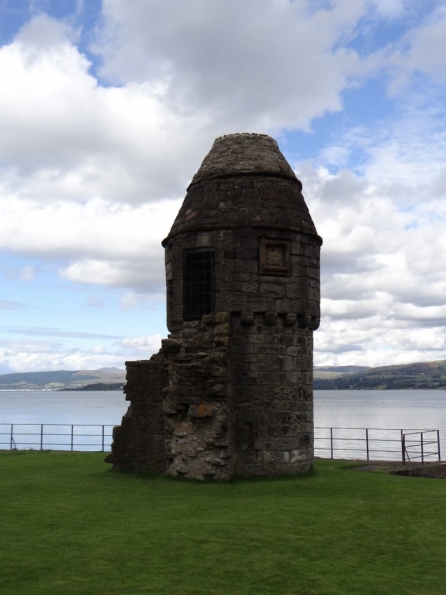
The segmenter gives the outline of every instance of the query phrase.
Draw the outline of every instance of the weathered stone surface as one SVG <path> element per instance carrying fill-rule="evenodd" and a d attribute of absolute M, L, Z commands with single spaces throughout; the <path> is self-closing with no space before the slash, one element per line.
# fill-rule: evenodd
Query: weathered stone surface
<path fill-rule="evenodd" d="M 249 134 L 243 133 L 222 136 L 216 139 L 211 151 L 206 157 L 192 181 L 191 186 L 201 181 L 219 177 L 226 177 L 230 175 L 236 175 L 258 173 L 262 175 L 277 175 L 290 178 L 297 181 L 295 174 L 281 153 L 275 140 L 265 134 Z M 233 184 L 226 183 L 223 188 L 228 192 L 234 192 Z"/>
<path fill-rule="evenodd" d="M 187 195 L 164 245 L 166 266 L 168 339 L 163 340 L 161 350 L 148 361 L 127 362 L 126 399 L 131 403 L 121 425 L 115 428 L 112 452 L 107 459 L 115 468 L 151 472 L 161 472 L 197 479 L 226 479 L 235 476 L 296 474 L 311 470 L 313 463 L 312 333 L 320 324 L 319 257 L 321 243 L 301 192 L 302 187 L 273 139 L 265 135 L 237 134 L 218 138 L 189 187 Z M 202 295 L 209 295 L 204 313 L 187 322 L 183 317 L 183 305 L 190 288 L 184 270 L 186 260 L 202 253 L 212 255 L 212 275 L 201 278 Z"/>
<path fill-rule="evenodd" d="M 112 452 L 107 458 L 107 462 L 113 463 L 114 467 L 125 470 L 159 473 L 165 471 L 165 426 L 163 408 L 163 391 L 168 381 L 166 373 L 164 360 L 157 355 L 148 360 L 133 362 L 126 362 L 127 370 L 127 381 L 124 390 L 131 403 L 122 420 L 122 425 L 114 428 Z"/>
<path fill-rule="evenodd" d="M 171 339 L 163 339 L 162 342 L 162 346 L 161 351 L 166 354 L 169 353 L 177 353 L 180 351 L 181 347 L 181 343 L 178 341 Z"/>

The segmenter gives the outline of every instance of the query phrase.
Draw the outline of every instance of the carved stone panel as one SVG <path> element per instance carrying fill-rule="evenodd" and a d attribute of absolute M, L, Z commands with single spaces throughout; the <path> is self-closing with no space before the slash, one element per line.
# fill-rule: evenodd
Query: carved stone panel
<path fill-rule="evenodd" d="M 267 275 L 290 276 L 290 242 L 285 240 L 262 238 L 260 245 L 260 274 Z"/>

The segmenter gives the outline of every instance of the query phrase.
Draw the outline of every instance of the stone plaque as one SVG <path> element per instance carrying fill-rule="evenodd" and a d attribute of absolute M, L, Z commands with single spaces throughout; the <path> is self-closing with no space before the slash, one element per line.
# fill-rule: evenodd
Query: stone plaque
<path fill-rule="evenodd" d="M 262 238 L 260 246 L 260 273 L 267 275 L 275 275 L 288 276 L 290 272 L 290 243 L 285 240 L 277 240 Z"/>

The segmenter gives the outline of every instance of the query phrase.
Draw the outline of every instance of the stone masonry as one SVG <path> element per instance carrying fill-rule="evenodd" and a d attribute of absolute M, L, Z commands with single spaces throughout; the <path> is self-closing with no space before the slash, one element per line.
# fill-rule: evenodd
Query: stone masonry
<path fill-rule="evenodd" d="M 312 333 L 319 327 L 320 315 L 319 267 L 321 239 L 318 235 L 301 192 L 302 186 L 272 138 L 256 134 L 234 134 L 218 138 L 189 186 L 186 197 L 169 234 L 164 241 L 166 270 L 168 339 L 163 340 L 161 350 L 148 361 L 127 362 L 126 398 L 131 404 L 121 423 L 114 430 L 112 452 L 106 459 L 117 469 L 178 475 L 196 479 L 295 474 L 309 471 L 313 465 L 313 403 L 312 382 L 313 350 Z"/>

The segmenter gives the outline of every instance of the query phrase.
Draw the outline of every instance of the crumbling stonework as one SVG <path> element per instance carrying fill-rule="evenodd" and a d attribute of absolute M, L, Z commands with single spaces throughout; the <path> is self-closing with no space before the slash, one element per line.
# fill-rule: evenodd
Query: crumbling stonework
<path fill-rule="evenodd" d="M 131 403 L 119 426 L 115 427 L 113 433 L 113 448 L 110 462 L 119 462 L 119 468 L 124 470 L 145 472 L 160 473 L 165 471 L 165 422 L 163 410 L 163 391 L 168 382 L 167 371 L 163 354 L 157 354 L 147 361 L 126 362 L 127 372 L 125 389 L 126 397 Z"/>
<path fill-rule="evenodd" d="M 273 139 L 265 135 L 237 134 L 219 138 L 192 181 L 186 197 L 164 245 L 166 252 L 167 322 L 170 333 L 159 352 L 148 361 L 127 363 L 126 395 L 131 404 L 121 426 L 115 427 L 112 451 L 108 458 L 115 468 L 167 473 L 200 479 L 207 478 L 225 479 L 235 476 L 294 474 L 309 471 L 313 463 L 312 332 L 318 328 L 320 319 L 319 256 L 321 243 L 302 195 L 301 186 Z"/>
<path fill-rule="evenodd" d="M 229 433 L 231 412 L 230 407 L 230 387 L 227 381 L 229 370 L 229 314 L 220 312 L 213 315 L 204 315 L 200 321 L 185 322 L 181 337 L 181 348 L 177 355 L 168 362 L 170 385 L 165 390 L 165 397 L 163 408 L 166 419 L 166 446 L 167 472 L 174 475 L 179 474 L 195 478 L 215 478 L 222 479 L 232 475 L 233 457 L 233 450 Z"/>

